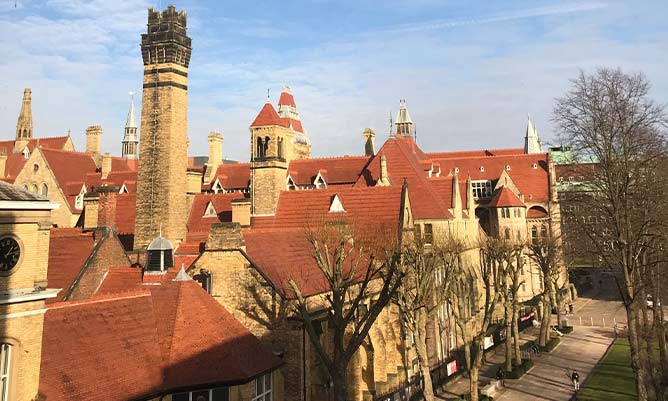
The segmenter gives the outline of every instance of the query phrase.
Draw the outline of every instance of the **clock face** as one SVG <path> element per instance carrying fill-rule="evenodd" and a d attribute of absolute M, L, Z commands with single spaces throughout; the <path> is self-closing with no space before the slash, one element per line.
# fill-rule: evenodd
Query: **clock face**
<path fill-rule="evenodd" d="M 19 260 L 21 252 L 20 246 L 16 239 L 9 237 L 5 237 L 0 240 L 0 272 L 8 272 L 12 270 L 17 264 Z"/>

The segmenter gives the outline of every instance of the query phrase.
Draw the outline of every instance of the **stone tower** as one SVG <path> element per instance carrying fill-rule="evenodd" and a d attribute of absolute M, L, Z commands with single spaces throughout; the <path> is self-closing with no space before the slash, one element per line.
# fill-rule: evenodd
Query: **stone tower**
<path fill-rule="evenodd" d="M 148 32 L 142 35 L 141 47 L 144 69 L 141 121 L 141 143 L 138 174 L 134 248 L 139 249 L 146 247 L 152 239 L 158 237 L 161 226 L 163 236 L 175 244 L 184 239 L 186 232 L 187 207 L 186 192 L 187 146 L 187 84 L 188 68 L 191 52 L 191 40 L 186 34 L 186 15 L 185 11 L 177 12 L 174 6 L 170 5 L 163 12 L 152 8 L 148 10 Z"/>
<path fill-rule="evenodd" d="M 31 104 L 31 88 L 25 88 L 22 103 L 21 109 L 17 124 L 14 152 L 19 152 L 27 145 L 32 137 L 33 130 Z"/>
<path fill-rule="evenodd" d="M 542 145 L 537 131 L 534 126 L 529 115 L 528 120 L 526 133 L 525 138 L 524 153 L 527 154 L 543 153 L 542 149 Z"/>
<path fill-rule="evenodd" d="M 269 215 L 274 214 L 280 192 L 286 188 L 287 168 L 293 152 L 294 138 L 293 132 L 289 127 L 289 121 L 280 117 L 268 99 L 258 115 L 250 126 L 251 140 L 251 215 Z"/>
<path fill-rule="evenodd" d="M 124 133 L 124 137 L 122 143 L 122 157 L 129 159 L 138 159 L 138 148 L 137 125 L 136 123 L 133 97 L 132 94 L 131 103 L 126 122 Z"/>
<path fill-rule="evenodd" d="M 413 136 L 413 123 L 409 114 L 406 107 L 405 100 L 400 102 L 400 106 L 395 123 L 397 132 L 398 135 L 409 137 Z"/>

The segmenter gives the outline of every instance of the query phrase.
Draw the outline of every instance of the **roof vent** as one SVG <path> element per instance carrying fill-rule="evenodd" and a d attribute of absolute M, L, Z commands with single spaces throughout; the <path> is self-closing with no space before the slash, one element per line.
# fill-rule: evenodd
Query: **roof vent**
<path fill-rule="evenodd" d="M 345 212 L 345 210 L 338 195 L 335 194 L 332 198 L 329 210 L 329 212 Z"/>
<path fill-rule="evenodd" d="M 173 247 L 169 240 L 168 240 L 160 235 L 160 236 L 152 241 L 147 248 L 147 259 L 146 270 L 160 272 L 164 271 L 168 268 L 174 266 L 173 257 Z"/>

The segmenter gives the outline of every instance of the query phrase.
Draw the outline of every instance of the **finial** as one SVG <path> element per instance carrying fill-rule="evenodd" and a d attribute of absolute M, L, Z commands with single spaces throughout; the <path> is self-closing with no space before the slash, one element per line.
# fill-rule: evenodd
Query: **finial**
<path fill-rule="evenodd" d="M 528 120 L 531 120 L 530 114 L 531 113 L 527 112 L 527 116 Z"/>
<path fill-rule="evenodd" d="M 270 96 L 270 88 L 267 88 L 267 99 L 269 102 Z"/>
<path fill-rule="evenodd" d="M 134 100 L 134 92 L 132 91 L 130 91 L 129 94 L 132 100 Z"/>

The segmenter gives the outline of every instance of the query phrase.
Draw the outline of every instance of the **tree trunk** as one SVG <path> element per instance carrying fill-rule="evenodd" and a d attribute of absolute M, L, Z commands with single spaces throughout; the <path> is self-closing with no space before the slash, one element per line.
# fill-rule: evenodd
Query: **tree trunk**
<path fill-rule="evenodd" d="M 417 327 L 416 346 L 418 360 L 419 362 L 424 384 L 423 393 L 425 401 L 434 401 L 433 385 L 431 379 L 429 357 L 428 359 L 426 340 L 426 328 L 427 318 L 425 309 L 421 309 L 416 312 L 416 323 Z"/>
<path fill-rule="evenodd" d="M 470 401 L 478 401 L 479 399 L 478 389 L 479 385 L 479 369 L 477 366 L 473 366 L 470 371 Z"/>
<path fill-rule="evenodd" d="M 668 362 L 666 338 L 666 331 L 665 324 L 663 321 L 663 304 L 659 306 L 655 306 L 653 311 L 654 317 L 655 335 L 656 335 L 658 341 L 659 355 L 661 370 L 661 379 L 664 386 L 668 388 Z M 653 299 L 658 300 L 660 299 L 658 295 L 655 295 Z"/>
<path fill-rule="evenodd" d="M 642 322 L 639 326 L 639 330 L 642 339 L 641 356 L 642 364 L 646 367 L 647 377 L 646 375 L 647 381 L 646 386 L 648 394 L 648 399 L 652 400 L 656 399 L 656 395 L 658 388 L 655 381 L 654 372 L 654 365 L 652 360 L 653 340 L 652 325 L 649 320 L 646 305 L 643 303 L 641 307 Z M 643 296 L 641 299 L 645 300 L 646 296 L 643 292 Z"/>
<path fill-rule="evenodd" d="M 505 371 L 508 372 L 512 371 L 512 307 L 507 300 L 504 304 L 505 314 L 504 312 L 505 334 Z"/>
<path fill-rule="evenodd" d="M 543 312 L 541 316 L 541 324 L 540 329 L 539 344 L 541 347 L 545 347 L 549 338 L 549 328 L 551 321 L 551 304 L 550 300 L 549 295 L 543 297 Z"/>
<path fill-rule="evenodd" d="M 339 373 L 331 376 L 333 387 L 335 401 L 347 401 L 347 385 L 346 380 L 345 365 L 340 367 L 345 370 L 339 372 Z"/>
<path fill-rule="evenodd" d="M 560 295 L 556 294 L 557 303 L 556 301 L 557 319 L 557 325 L 558 329 L 562 329 L 562 314 L 563 310 L 562 308 L 563 304 L 563 300 L 562 300 Z"/>
<path fill-rule="evenodd" d="M 521 365 L 522 361 L 519 342 L 520 340 L 519 335 L 518 320 L 519 310 L 517 309 L 517 305 L 514 305 L 513 310 L 513 315 L 512 324 L 514 344 L 514 349 L 515 365 L 517 366 Z"/>
<path fill-rule="evenodd" d="M 630 349 L 631 353 L 631 364 L 634 372 L 636 389 L 638 401 L 648 401 L 648 396 L 646 386 L 646 371 L 641 362 L 639 341 L 638 340 L 638 317 L 634 305 L 625 303 L 625 306 L 627 313 Z"/>

